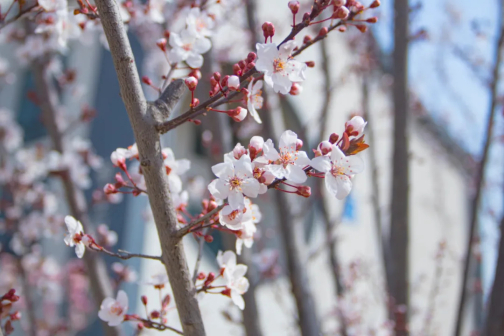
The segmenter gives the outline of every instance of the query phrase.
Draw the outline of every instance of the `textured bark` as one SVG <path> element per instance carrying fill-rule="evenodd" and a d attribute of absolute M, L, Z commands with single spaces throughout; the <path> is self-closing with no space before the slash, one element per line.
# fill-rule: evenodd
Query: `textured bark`
<path fill-rule="evenodd" d="M 489 299 L 488 311 L 484 328 L 482 335 L 485 336 L 500 336 L 504 335 L 504 216 L 502 216 L 500 227 L 500 239 L 497 263 L 495 273 L 492 289 Z"/>
<path fill-rule="evenodd" d="M 176 213 L 168 187 L 168 182 L 162 156 L 160 139 L 156 126 L 159 122 L 168 117 L 172 109 L 179 99 L 185 88 L 182 80 L 175 81 L 166 89 L 170 91 L 165 93 L 155 103 L 148 103 L 144 96 L 134 58 L 119 12 L 119 8 L 116 0 L 97 0 L 96 3 L 118 77 L 121 95 L 127 111 L 138 147 L 141 165 L 147 188 L 150 204 L 160 240 L 162 255 L 173 293 L 183 331 L 185 336 L 206 335 L 196 295 L 196 290 L 189 272 L 181 238 L 177 238 L 177 222 Z"/>
<path fill-rule="evenodd" d="M 393 89 L 394 112 L 392 189 L 391 212 L 390 243 L 392 258 L 392 266 L 393 282 L 391 288 L 391 293 L 396 307 L 395 311 L 396 317 L 395 330 L 396 336 L 408 335 L 407 317 L 409 313 L 408 296 L 409 289 L 408 278 L 409 268 L 408 261 L 409 253 L 408 249 L 409 241 L 409 170 L 407 129 L 409 112 L 408 81 L 408 42 L 409 0 L 394 0 L 394 36 L 393 69 L 394 80 Z"/>
<path fill-rule="evenodd" d="M 57 111 L 59 104 L 57 92 L 54 86 L 54 78 L 51 77 L 47 70 L 48 63 L 42 59 L 34 63 L 32 69 L 40 107 L 42 111 L 42 118 L 51 139 L 54 149 L 60 153 L 63 153 L 63 140 L 62 133 L 58 126 L 57 119 Z M 89 252 L 84 255 L 83 259 L 87 269 L 92 294 L 96 305 L 99 306 L 106 297 L 113 297 L 113 291 L 104 260 L 98 254 Z M 67 201 L 71 215 L 81 222 L 86 233 L 93 234 L 93 229 L 90 223 L 87 212 L 87 206 L 82 192 L 73 182 L 68 171 L 61 173 L 61 178 L 64 189 L 66 201 Z M 107 336 L 121 335 L 121 327 L 110 327 L 104 321 L 102 325 Z"/>
<path fill-rule="evenodd" d="M 493 125 L 499 98 L 498 92 L 499 72 L 504 44 L 504 5 L 501 0 L 498 5 L 500 6 L 498 19 L 499 21 L 499 35 L 496 45 L 490 85 L 490 108 L 489 108 L 485 140 L 482 155 L 475 179 L 475 194 L 472 203 L 472 208 L 468 239 L 466 245 L 466 253 L 464 261 L 464 267 L 462 283 L 460 294 L 455 331 L 454 336 L 462 336 L 462 327 L 467 296 L 467 287 L 472 264 L 473 254 L 473 246 L 478 220 L 480 205 L 483 192 L 485 175 L 485 170 L 489 160 L 490 147 L 492 142 L 493 134 Z M 492 324 L 492 320 L 486 322 Z"/>

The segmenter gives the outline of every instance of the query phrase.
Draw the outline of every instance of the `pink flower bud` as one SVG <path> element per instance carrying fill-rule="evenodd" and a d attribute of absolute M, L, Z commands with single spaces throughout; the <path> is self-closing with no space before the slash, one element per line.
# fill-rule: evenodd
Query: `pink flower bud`
<path fill-rule="evenodd" d="M 370 8 L 375 8 L 380 6 L 380 2 L 379 0 L 375 0 L 370 6 Z"/>
<path fill-rule="evenodd" d="M 301 149 L 303 145 L 303 141 L 301 139 L 297 139 L 296 144 L 296 149 L 297 151 L 301 150 Z"/>
<path fill-rule="evenodd" d="M 206 278 L 206 274 L 204 272 L 200 272 L 197 277 L 198 280 L 204 280 Z"/>
<path fill-rule="evenodd" d="M 224 289 L 221 293 L 222 295 L 226 296 L 231 297 L 231 289 L 229 288 Z"/>
<path fill-rule="evenodd" d="M 244 70 L 246 68 L 247 64 L 244 60 L 240 60 L 237 64 L 239 65 L 242 70 Z"/>
<path fill-rule="evenodd" d="M 227 114 L 234 119 L 233 120 L 237 122 L 241 122 L 245 118 L 247 114 L 247 110 L 246 109 L 241 107 L 238 107 L 234 110 L 230 110 L 233 111 Z"/>
<path fill-rule="evenodd" d="M 228 81 L 230 77 L 231 76 L 227 75 L 223 77 L 221 81 L 221 85 L 222 87 L 226 87 L 228 85 Z"/>
<path fill-rule="evenodd" d="M 299 11 L 300 5 L 299 1 L 293 0 L 294 1 L 289 1 L 288 6 L 291 11 L 294 15 Z"/>
<path fill-rule="evenodd" d="M 319 36 L 324 36 L 328 34 L 328 28 L 326 27 L 322 27 L 319 32 L 318 35 Z"/>
<path fill-rule="evenodd" d="M 163 33 L 163 36 L 168 40 L 170 36 L 170 32 L 169 30 L 165 30 Z"/>
<path fill-rule="evenodd" d="M 170 304 L 171 300 L 171 297 L 168 293 L 163 299 L 162 304 L 162 308 L 165 309 L 166 309 L 166 307 Z"/>
<path fill-rule="evenodd" d="M 339 135 L 335 133 L 332 133 L 329 138 L 329 142 L 332 144 L 338 143 L 337 142 L 339 138 Z"/>
<path fill-rule="evenodd" d="M 185 79 L 185 83 L 188 88 L 190 91 L 194 91 L 196 88 L 198 84 L 198 80 L 194 77 L 190 76 L 192 77 L 188 77 Z"/>
<path fill-rule="evenodd" d="M 210 83 L 211 87 L 214 87 L 218 85 L 218 84 L 217 80 L 213 77 L 210 78 Z"/>
<path fill-rule="evenodd" d="M 235 159 L 239 160 L 242 156 L 247 154 L 247 152 L 246 148 L 239 143 L 234 147 L 233 151 L 233 155 Z"/>
<path fill-rule="evenodd" d="M 270 22 L 264 22 L 262 26 L 263 34 L 265 38 L 265 39 L 270 38 L 274 36 L 275 30 L 274 25 Z"/>
<path fill-rule="evenodd" d="M 239 65 L 238 64 L 234 64 L 233 67 L 233 74 L 239 76 L 242 74 L 242 71 Z"/>
<path fill-rule="evenodd" d="M 215 279 L 215 273 L 211 272 L 208 275 L 206 280 L 205 281 L 204 285 L 207 286 L 212 283 Z"/>
<path fill-rule="evenodd" d="M 303 39 L 303 44 L 307 44 L 307 43 L 311 42 L 312 38 L 308 35 L 306 35 Z"/>
<path fill-rule="evenodd" d="M 152 85 L 152 81 L 148 78 L 150 77 L 144 76 L 142 78 L 142 82 L 149 86 Z"/>
<path fill-rule="evenodd" d="M 377 17 L 373 17 L 366 19 L 366 22 L 369 23 L 375 23 L 379 20 L 378 19 Z"/>
<path fill-rule="evenodd" d="M 256 53 L 252 52 L 250 52 L 247 56 L 247 60 L 246 58 L 247 63 L 250 63 L 255 61 L 257 57 Z"/>
<path fill-rule="evenodd" d="M 298 83 L 293 83 L 290 90 L 289 94 L 294 96 L 299 95 L 302 91 L 303 90 L 302 86 Z"/>
<path fill-rule="evenodd" d="M 205 235 L 204 238 L 207 243 L 209 243 L 213 242 L 213 237 L 210 235 Z"/>
<path fill-rule="evenodd" d="M 250 62 L 249 64 L 248 62 L 246 69 L 247 71 L 253 69 L 255 67 L 255 63 L 254 62 Z"/>
<path fill-rule="evenodd" d="M 306 13 L 304 13 L 303 18 L 302 20 L 305 25 L 309 25 L 310 21 L 311 21 L 310 17 L 310 13 L 308 12 Z"/>
<path fill-rule="evenodd" d="M 197 69 L 193 69 L 188 75 L 189 77 L 193 77 L 199 80 L 202 78 L 201 71 Z"/>
<path fill-rule="evenodd" d="M 356 27 L 360 32 L 365 33 L 367 32 L 368 27 L 366 25 L 360 24 L 358 25 L 356 25 Z"/>
<path fill-rule="evenodd" d="M 153 311 L 150 313 L 151 319 L 156 319 L 160 317 L 160 315 L 159 311 L 153 310 L 155 311 Z"/>
<path fill-rule="evenodd" d="M 219 82 L 221 78 L 221 74 L 219 72 L 215 72 L 213 75 L 213 78 L 218 82 Z"/>
<path fill-rule="evenodd" d="M 117 193 L 118 191 L 115 186 L 109 183 L 107 183 L 104 187 L 104 189 L 103 190 L 106 195 L 113 194 Z"/>
<path fill-rule="evenodd" d="M 311 188 L 308 186 L 299 186 L 297 189 L 296 194 L 307 198 L 311 196 Z"/>
<path fill-rule="evenodd" d="M 123 178 L 121 173 L 119 171 L 117 174 L 116 172 L 115 179 L 116 180 L 115 187 L 118 188 L 124 186 L 126 184 Z"/>
<path fill-rule="evenodd" d="M 200 102 L 198 98 L 194 98 L 191 103 L 191 107 L 195 107 L 199 105 Z"/>
<path fill-rule="evenodd" d="M 161 38 L 156 41 L 156 45 L 164 52 L 166 51 L 166 46 L 167 42 L 166 38 Z"/>
<path fill-rule="evenodd" d="M 264 139 L 262 137 L 258 136 L 253 136 L 250 141 L 249 144 L 249 149 L 254 149 L 256 153 L 262 151 L 264 143 Z"/>
<path fill-rule="evenodd" d="M 218 206 L 216 202 L 212 200 L 212 202 L 211 200 L 208 204 L 207 211 L 209 212 L 217 208 Z"/>
<path fill-rule="evenodd" d="M 240 87 L 240 80 L 238 76 L 234 75 L 229 77 L 227 83 L 227 87 L 231 90 L 235 90 L 235 91 L 239 89 Z"/>
<path fill-rule="evenodd" d="M 349 16 L 350 12 L 348 8 L 344 6 L 341 6 L 335 10 L 332 16 L 332 18 L 337 19 L 345 19 Z"/>
<path fill-rule="evenodd" d="M 315 62 L 313 61 L 308 61 L 304 63 L 306 64 L 308 68 L 314 68 L 315 66 Z"/>
<path fill-rule="evenodd" d="M 14 313 L 10 315 L 10 319 L 13 321 L 20 320 L 22 316 L 20 311 L 15 311 Z"/>
<path fill-rule="evenodd" d="M 345 125 L 345 132 L 346 132 L 348 136 L 354 136 L 359 137 L 364 131 L 365 125 L 366 127 L 367 122 L 365 122 L 363 118 L 359 116 L 354 116 L 351 120 L 346 122 Z"/>
<path fill-rule="evenodd" d="M 148 300 L 147 296 L 143 295 L 142 297 L 141 295 L 141 300 L 143 305 L 147 305 L 148 301 Z"/>
<path fill-rule="evenodd" d="M 318 147 L 321 152 L 323 155 L 327 155 L 332 149 L 332 144 L 328 141 L 322 141 L 319 145 Z"/>

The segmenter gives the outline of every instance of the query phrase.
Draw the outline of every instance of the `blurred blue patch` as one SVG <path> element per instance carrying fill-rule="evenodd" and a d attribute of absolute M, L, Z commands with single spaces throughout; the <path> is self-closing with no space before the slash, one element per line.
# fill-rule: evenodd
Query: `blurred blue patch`
<path fill-rule="evenodd" d="M 345 222 L 355 222 L 355 201 L 351 192 L 346 198 L 345 201 L 343 212 L 342 220 Z"/>

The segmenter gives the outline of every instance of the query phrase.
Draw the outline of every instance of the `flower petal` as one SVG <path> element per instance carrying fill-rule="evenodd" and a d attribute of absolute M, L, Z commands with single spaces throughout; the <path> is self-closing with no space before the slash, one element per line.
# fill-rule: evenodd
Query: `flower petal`
<path fill-rule="evenodd" d="M 307 180 L 307 176 L 305 171 L 299 166 L 295 165 L 289 165 L 287 168 L 287 173 L 286 178 L 290 181 L 291 181 L 295 183 L 303 183 Z"/>
<path fill-rule="evenodd" d="M 311 166 L 317 170 L 325 173 L 331 170 L 331 164 L 328 157 L 323 156 L 319 156 L 311 160 Z"/>

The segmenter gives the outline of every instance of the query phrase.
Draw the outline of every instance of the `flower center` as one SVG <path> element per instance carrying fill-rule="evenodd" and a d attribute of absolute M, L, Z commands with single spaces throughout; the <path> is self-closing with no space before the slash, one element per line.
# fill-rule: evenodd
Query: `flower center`
<path fill-rule="evenodd" d="M 240 212 L 239 210 L 235 210 L 231 212 L 228 216 L 229 219 L 231 220 L 235 220 L 239 214 Z"/>
<path fill-rule="evenodd" d="M 345 175 L 345 169 L 343 167 L 337 166 L 333 166 L 331 170 L 331 174 L 335 177 L 339 176 L 340 175 Z"/>
<path fill-rule="evenodd" d="M 273 62 L 274 69 L 274 73 L 282 72 L 284 71 L 286 66 L 286 62 L 285 62 L 279 58 L 275 58 Z"/>
<path fill-rule="evenodd" d="M 190 51 L 192 49 L 192 45 L 191 43 L 186 43 L 188 44 L 184 44 L 182 47 L 182 49 L 184 49 L 186 51 Z"/>
<path fill-rule="evenodd" d="M 241 179 L 235 176 L 229 180 L 230 190 L 237 189 L 241 189 L 242 181 Z"/>
<path fill-rule="evenodd" d="M 81 237 L 80 233 L 76 233 L 73 238 L 74 243 L 79 244 L 82 240 L 82 235 Z"/>
<path fill-rule="evenodd" d="M 281 164 L 286 168 L 289 164 L 293 164 L 293 156 L 291 152 L 286 152 L 280 151 L 279 165 L 280 164 Z"/>
<path fill-rule="evenodd" d="M 123 310 L 123 308 L 116 302 L 111 306 L 110 311 L 111 313 L 118 316 L 122 314 Z"/>

